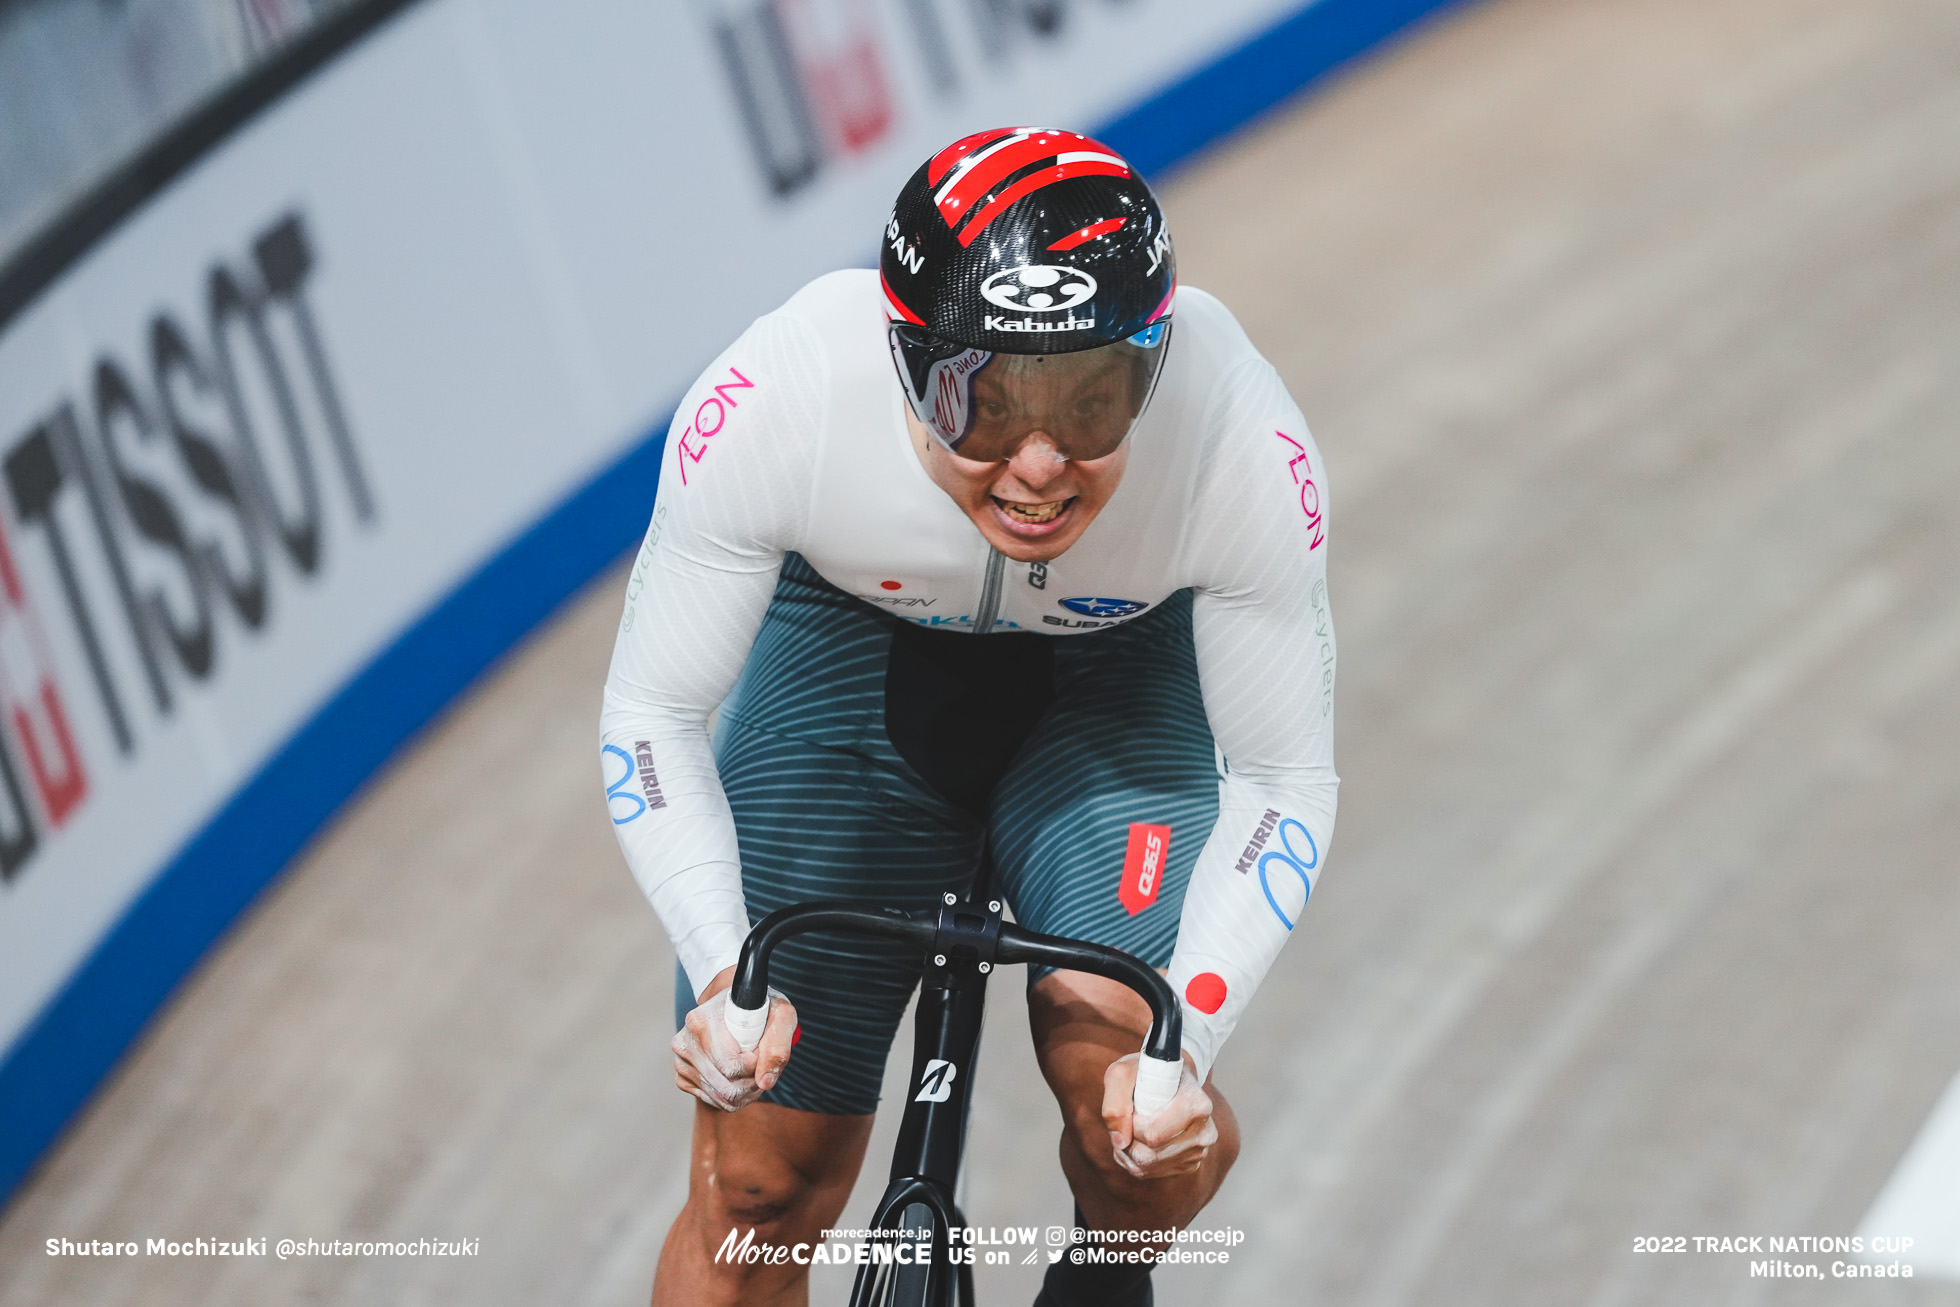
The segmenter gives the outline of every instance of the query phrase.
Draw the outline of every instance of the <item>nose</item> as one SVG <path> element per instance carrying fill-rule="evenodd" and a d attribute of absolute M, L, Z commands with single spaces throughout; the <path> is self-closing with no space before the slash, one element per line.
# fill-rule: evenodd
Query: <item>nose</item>
<path fill-rule="evenodd" d="M 1055 479 L 1061 472 L 1068 460 L 1045 432 L 1037 430 L 1030 433 L 1016 449 L 1007 464 L 1009 471 L 1032 489 L 1039 489 Z"/>

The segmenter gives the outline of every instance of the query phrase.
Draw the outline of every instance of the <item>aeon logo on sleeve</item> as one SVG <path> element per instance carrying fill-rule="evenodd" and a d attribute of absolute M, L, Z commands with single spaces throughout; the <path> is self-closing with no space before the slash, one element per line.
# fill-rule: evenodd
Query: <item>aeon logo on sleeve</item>
<path fill-rule="evenodd" d="M 1294 483 L 1299 487 L 1299 500 L 1311 537 L 1308 547 L 1309 551 L 1320 547 L 1324 540 L 1320 490 L 1313 478 L 1310 459 L 1304 446 L 1284 432 L 1275 431 L 1276 435 L 1296 451 L 1287 464 Z"/>
<path fill-rule="evenodd" d="M 1028 265 L 995 272 L 980 287 L 981 296 L 995 306 L 1009 310 L 1034 313 L 1062 312 L 1083 304 L 1095 295 L 1098 284 L 1089 273 L 1071 267 L 1040 265 Z"/>
<path fill-rule="evenodd" d="M 1128 617 L 1140 612 L 1150 606 L 1148 602 L 1104 597 L 1074 597 L 1057 600 L 1059 604 L 1068 610 L 1085 616 L 1103 618 Z"/>
<path fill-rule="evenodd" d="M 731 364 L 727 369 L 728 378 L 713 385 L 709 394 L 699 402 L 692 417 L 676 441 L 676 462 L 680 471 L 683 486 L 689 485 L 688 459 L 697 464 L 705 457 L 709 441 L 723 430 L 731 412 L 740 407 L 739 391 L 755 388 L 755 384 Z"/>

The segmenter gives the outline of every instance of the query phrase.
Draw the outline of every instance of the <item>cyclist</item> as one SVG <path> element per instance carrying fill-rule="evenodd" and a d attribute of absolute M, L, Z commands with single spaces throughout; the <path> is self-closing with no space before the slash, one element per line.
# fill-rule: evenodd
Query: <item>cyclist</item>
<path fill-rule="evenodd" d="M 1296 405 L 1222 304 L 1177 280 L 1166 221 L 1145 182 L 1108 146 L 1067 131 L 1012 127 L 966 136 L 930 158 L 903 187 L 884 232 L 880 269 L 823 275 L 752 325 L 700 378 L 673 420 L 651 524 L 631 572 L 601 722 L 607 801 L 626 858 L 678 949 L 678 1083 L 697 1098 L 689 1201 L 667 1238 L 654 1288 L 656 1303 L 802 1301 L 804 1267 L 715 1261 L 730 1230 L 780 1244 L 811 1240 L 840 1215 L 865 1151 L 888 1048 L 920 969 L 917 955 L 872 941 L 806 935 L 781 949 L 762 1043 L 742 1054 L 724 1022 L 732 969 L 750 923 L 776 908 L 811 898 L 859 898 L 918 908 L 965 887 L 983 856 L 1023 926 L 1125 948 L 1167 972 L 1184 1005 L 1184 1076 L 1176 1097 L 1150 1120 L 1132 1120 L 1131 1091 L 1147 1011 L 1127 988 L 1077 972 L 1030 975 L 1029 1006 L 1038 1060 L 1064 1116 L 1060 1164 L 1091 1229 L 1182 1228 L 1212 1197 L 1238 1151 L 1237 1124 L 1208 1074 L 1221 1046 L 1300 915 L 1327 850 L 1336 808 L 1330 722 L 1335 651 L 1325 592 L 1326 470 Z M 1054 1265 L 1039 1303 L 1149 1303 L 1148 1266 Z"/>

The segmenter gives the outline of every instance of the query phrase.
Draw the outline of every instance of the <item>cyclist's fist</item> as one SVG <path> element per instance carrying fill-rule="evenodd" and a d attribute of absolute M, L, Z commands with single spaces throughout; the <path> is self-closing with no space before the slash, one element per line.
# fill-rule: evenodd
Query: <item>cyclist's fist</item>
<path fill-rule="evenodd" d="M 776 1084 L 789 1057 L 798 1022 L 794 1007 L 780 991 L 770 989 L 766 1025 L 754 1051 L 743 1051 L 726 1018 L 733 967 L 722 971 L 708 987 L 704 999 L 690 1012 L 672 1040 L 678 1087 L 712 1108 L 733 1112 Z"/>
<path fill-rule="evenodd" d="M 1110 1133 L 1116 1162 L 1129 1174 L 1146 1179 L 1186 1174 L 1198 1169 L 1219 1137 L 1211 1099 L 1187 1062 L 1180 1060 L 1180 1080 L 1175 1094 L 1165 1106 L 1147 1120 L 1137 1120 L 1133 1107 L 1140 1054 L 1130 1054 L 1111 1063 L 1106 1073 L 1102 1115 Z"/>

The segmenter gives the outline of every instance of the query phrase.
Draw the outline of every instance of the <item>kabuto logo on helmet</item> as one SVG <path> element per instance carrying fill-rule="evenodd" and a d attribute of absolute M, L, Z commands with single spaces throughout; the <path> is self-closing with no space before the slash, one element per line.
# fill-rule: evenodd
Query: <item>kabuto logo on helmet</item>
<path fill-rule="evenodd" d="M 1097 282 L 1091 274 L 1074 268 L 1044 265 L 1027 265 L 995 272 L 981 284 L 980 294 L 989 302 L 1001 308 L 1036 313 L 1049 313 L 1071 309 L 1092 298 L 1097 291 Z"/>

